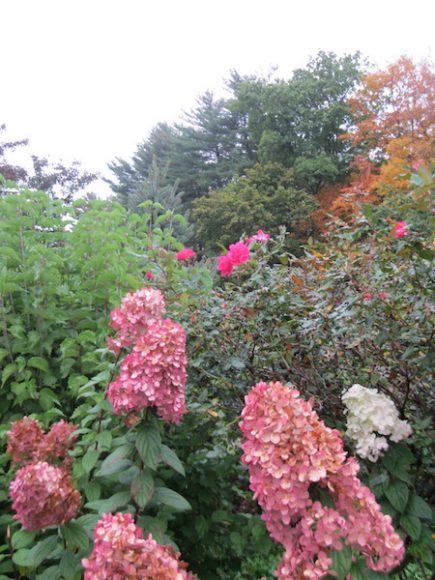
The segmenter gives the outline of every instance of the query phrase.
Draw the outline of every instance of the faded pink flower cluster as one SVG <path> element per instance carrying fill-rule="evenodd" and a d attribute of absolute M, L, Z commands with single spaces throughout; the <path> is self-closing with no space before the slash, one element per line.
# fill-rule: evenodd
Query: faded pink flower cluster
<path fill-rule="evenodd" d="M 263 518 L 271 536 L 285 547 L 286 553 L 277 571 L 278 578 L 289 579 L 321 578 L 329 573 L 332 562 L 329 556 L 331 550 L 341 550 L 344 544 L 357 548 L 365 557 L 367 565 L 374 570 L 387 571 L 398 565 L 404 556 L 403 542 L 393 529 L 390 517 L 382 513 L 371 491 L 358 480 L 359 464 L 352 458 L 347 460 L 339 432 L 324 425 L 312 408 L 312 404 L 301 399 L 298 390 L 284 387 L 281 383 L 268 383 L 260 382 L 247 397 L 241 424 L 244 440 L 242 461 L 250 467 L 250 486 L 264 511 Z M 335 508 L 326 507 L 311 498 L 313 483 L 328 490 L 335 503 Z"/>
<path fill-rule="evenodd" d="M 161 319 L 165 309 L 163 296 L 159 290 L 145 288 L 125 297 L 120 309 L 116 309 L 112 315 L 112 326 L 118 331 L 118 335 L 113 341 L 119 348 L 133 345 L 132 352 L 125 357 L 121 364 L 119 376 L 108 386 L 107 396 L 117 414 L 128 413 L 132 411 L 138 412 L 147 407 L 155 407 L 159 415 L 166 421 L 179 423 L 185 411 L 185 387 L 187 378 L 186 369 L 187 360 L 185 350 L 186 335 L 182 327 L 169 319 Z"/>
<path fill-rule="evenodd" d="M 119 308 L 115 308 L 111 313 L 111 320 L 110 324 L 117 334 L 116 338 L 108 338 L 108 346 L 116 355 L 123 348 L 133 345 L 148 329 L 151 325 L 160 320 L 165 311 L 165 303 L 163 295 L 159 290 L 151 288 L 142 288 L 133 293 L 128 293 L 123 299 Z"/>
<path fill-rule="evenodd" d="M 256 234 L 247 239 L 245 243 L 250 244 L 257 242 L 259 243 L 263 243 L 267 242 L 270 238 L 270 234 L 264 232 L 263 230 L 259 229 Z"/>
<path fill-rule="evenodd" d="M 238 242 L 230 245 L 228 252 L 224 255 L 218 257 L 218 264 L 217 269 L 222 277 L 226 277 L 232 274 L 234 267 L 238 266 L 248 261 L 250 257 L 249 244 L 242 242 Z"/>
<path fill-rule="evenodd" d="M 35 531 L 50 526 L 59 526 L 74 518 L 81 504 L 81 495 L 73 486 L 71 477 L 64 467 L 53 466 L 46 462 L 41 461 L 34 464 L 27 465 L 19 470 L 10 485 L 10 495 L 12 499 L 12 507 L 16 513 L 16 517 L 27 531 Z"/>
<path fill-rule="evenodd" d="M 181 326 L 168 319 L 157 322 L 149 327 L 148 331 L 138 339 L 131 353 L 126 356 L 121 365 L 120 375 L 109 386 L 107 396 L 117 414 L 139 411 L 144 408 L 150 406 L 156 407 L 159 415 L 166 421 L 178 423 L 185 412 L 185 403 L 186 365 L 185 344 L 186 338 L 185 333 Z"/>
<path fill-rule="evenodd" d="M 8 436 L 7 450 L 14 465 L 25 465 L 16 474 L 10 485 L 10 495 L 12 499 L 12 506 L 16 513 L 16 517 L 26 530 L 33 531 L 54 525 L 60 525 L 75 517 L 81 503 L 80 493 L 75 489 L 69 471 L 74 460 L 68 453 L 76 439 L 72 434 L 78 427 L 62 420 L 52 425 L 50 431 L 45 434 L 37 420 L 25 417 L 12 423 Z M 61 465 L 54 465 L 60 461 Z"/>
<path fill-rule="evenodd" d="M 164 546 L 157 543 L 149 533 L 148 539 L 144 539 L 142 530 L 135 524 L 131 514 L 116 513 L 118 514 L 104 514 L 94 529 L 94 546 L 90 557 L 81 561 L 85 571 L 84 580 L 138 580 L 194 580 L 196 576 L 186 571 L 187 565 L 179 559 L 180 554 L 174 552 L 171 546 Z"/>
<path fill-rule="evenodd" d="M 51 463 L 55 463 L 61 459 L 65 468 L 69 468 L 73 460 L 68 453 L 78 437 L 71 435 L 79 426 L 66 422 L 63 420 L 54 423 L 48 433 L 44 433 L 38 421 L 25 416 L 21 420 L 16 421 L 11 424 L 11 429 L 7 434 L 8 438 L 7 451 L 11 456 L 12 463 L 24 465 L 35 463 L 39 461 Z"/>

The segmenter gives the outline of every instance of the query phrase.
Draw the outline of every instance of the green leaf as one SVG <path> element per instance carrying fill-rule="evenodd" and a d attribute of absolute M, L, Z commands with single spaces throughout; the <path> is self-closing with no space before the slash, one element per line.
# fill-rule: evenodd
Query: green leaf
<path fill-rule="evenodd" d="M 35 568 L 36 567 L 49 557 L 53 552 L 57 546 L 58 542 L 58 536 L 51 536 L 36 544 L 31 550 L 34 563 Z"/>
<path fill-rule="evenodd" d="M 3 386 L 10 376 L 16 372 L 18 367 L 16 363 L 8 363 L 4 368 L 2 372 L 2 386 Z"/>
<path fill-rule="evenodd" d="M 35 567 L 33 555 L 31 550 L 25 548 L 19 550 L 14 553 L 12 559 L 15 564 L 19 566 L 26 567 L 31 567 L 31 568 Z"/>
<path fill-rule="evenodd" d="M 12 536 L 12 547 L 16 550 L 27 547 L 28 545 L 32 543 L 34 539 L 36 534 L 33 532 L 29 532 L 25 530 L 17 530 Z"/>
<path fill-rule="evenodd" d="M 136 441 L 136 448 L 146 467 L 155 470 L 159 460 L 161 452 L 161 440 L 160 433 L 157 426 L 154 424 L 147 424 L 139 430 Z"/>
<path fill-rule="evenodd" d="M 399 470 L 406 470 L 415 460 L 413 455 L 408 446 L 404 444 L 399 444 L 391 443 L 388 450 L 382 458 L 382 463 L 393 476 Z"/>
<path fill-rule="evenodd" d="M 131 487 L 131 494 L 133 498 L 137 504 L 140 508 L 144 508 L 150 500 L 153 495 L 154 491 L 154 481 L 151 473 L 147 469 L 138 475 L 132 482 Z"/>
<path fill-rule="evenodd" d="M 115 474 L 125 470 L 131 466 L 131 461 L 127 458 L 130 454 L 133 448 L 129 445 L 124 445 L 116 449 L 104 459 L 100 468 L 96 473 L 97 476 L 107 476 Z"/>
<path fill-rule="evenodd" d="M 131 498 L 130 492 L 126 491 L 116 493 L 107 499 L 98 500 L 86 503 L 86 507 L 98 511 L 100 514 L 104 512 L 110 512 L 114 511 L 123 506 L 127 504 Z"/>
<path fill-rule="evenodd" d="M 49 372 L 49 367 L 48 362 L 44 359 L 40 357 L 32 357 L 27 361 L 27 365 L 31 367 L 36 368 L 44 372 Z"/>
<path fill-rule="evenodd" d="M 100 448 L 110 449 L 112 442 L 112 435 L 110 431 L 104 430 L 99 433 L 96 438 Z"/>
<path fill-rule="evenodd" d="M 101 487 L 99 483 L 95 481 L 91 481 L 86 483 L 85 490 L 86 497 L 88 501 L 95 501 L 99 499 L 100 499 L 101 493 Z"/>
<path fill-rule="evenodd" d="M 432 510 L 429 504 L 422 498 L 416 494 L 412 493 L 408 503 L 406 513 L 413 516 L 430 521 L 432 520 Z"/>
<path fill-rule="evenodd" d="M 98 460 L 100 452 L 97 450 L 93 448 L 88 448 L 88 449 L 82 459 L 82 465 L 85 472 L 86 473 L 90 473 L 96 464 Z"/>
<path fill-rule="evenodd" d="M 332 569 L 338 573 L 340 578 L 345 578 L 349 572 L 352 564 L 352 553 L 350 547 L 343 547 L 343 550 L 334 550 L 331 552 L 332 564 Z"/>
<path fill-rule="evenodd" d="M 157 487 L 154 492 L 153 499 L 154 500 L 168 506 L 180 511 L 190 510 L 191 506 L 188 501 L 176 492 L 168 488 L 164 487 Z"/>
<path fill-rule="evenodd" d="M 184 467 L 180 460 L 174 451 L 167 446 L 163 444 L 161 446 L 161 457 L 162 461 L 171 467 L 177 472 L 185 477 L 185 472 Z"/>
<path fill-rule="evenodd" d="M 79 571 L 82 557 L 80 554 L 74 554 L 66 550 L 62 555 L 59 566 L 59 572 L 62 578 L 66 580 L 73 580 L 78 569 Z"/>
<path fill-rule="evenodd" d="M 385 494 L 387 498 L 395 509 L 402 513 L 404 512 L 408 501 L 409 494 L 409 490 L 406 484 L 401 481 L 396 480 L 390 481 L 388 485 L 385 490 Z"/>
<path fill-rule="evenodd" d="M 68 548 L 76 548 L 86 550 L 89 544 L 89 539 L 88 535 L 84 526 L 79 523 L 75 522 L 69 522 L 62 527 L 62 534 L 64 538 Z"/>
<path fill-rule="evenodd" d="M 422 528 L 420 519 L 413 515 L 405 514 L 400 517 L 400 525 L 413 540 L 418 540 L 420 536 L 421 532 L 421 528 Z"/>

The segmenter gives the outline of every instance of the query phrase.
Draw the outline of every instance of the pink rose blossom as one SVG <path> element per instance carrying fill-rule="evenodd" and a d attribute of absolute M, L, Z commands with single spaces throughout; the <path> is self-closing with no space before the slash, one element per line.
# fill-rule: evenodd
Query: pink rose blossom
<path fill-rule="evenodd" d="M 179 423 L 185 411 L 185 386 L 187 378 L 186 369 L 187 363 L 185 349 L 186 336 L 182 327 L 173 321 L 166 319 L 157 322 L 148 328 L 147 333 L 139 337 L 131 353 L 126 356 L 121 364 L 120 374 L 108 387 L 107 396 L 113 407 L 116 414 L 127 413 L 134 411 L 138 412 L 147 407 L 155 407 L 158 413 L 165 421 Z"/>
<path fill-rule="evenodd" d="M 233 266 L 237 266 L 248 261 L 250 256 L 249 249 L 248 245 L 242 242 L 238 242 L 229 246 L 229 250 L 227 254 L 231 260 Z"/>
<path fill-rule="evenodd" d="M 217 269 L 220 273 L 222 277 L 225 277 L 231 275 L 235 266 L 238 266 L 248 261 L 250 256 L 249 247 L 247 243 L 241 242 L 230 245 L 227 254 L 218 257 L 218 264 Z"/>
<path fill-rule="evenodd" d="M 133 580 L 137 579 L 148 580 L 194 580 L 196 576 L 186 571 L 187 565 L 179 559 L 180 554 L 175 552 L 172 547 L 158 544 L 150 534 L 144 539 L 142 530 L 135 524 L 131 514 L 116 513 L 118 514 L 104 514 L 94 529 L 94 546 L 90 557 L 82 560 L 82 564 L 85 571 L 84 580 Z"/>
<path fill-rule="evenodd" d="M 139 337 L 146 333 L 149 327 L 159 320 L 160 320 L 165 311 L 165 303 L 163 295 L 159 290 L 151 288 L 143 288 L 133 293 L 128 293 L 123 299 L 119 308 L 115 308 L 111 313 L 111 320 L 110 324 L 117 334 L 115 338 L 108 337 L 108 347 L 117 354 L 121 349 L 132 345 L 137 341 Z"/>
<path fill-rule="evenodd" d="M 152 280 L 154 278 L 154 274 L 150 271 L 147 271 L 145 274 L 145 275 L 148 280 Z"/>
<path fill-rule="evenodd" d="M 364 301 L 371 301 L 373 298 L 373 294 L 371 292 L 367 291 L 368 292 L 364 292 L 362 296 Z"/>
<path fill-rule="evenodd" d="M 187 259 L 193 258 L 196 256 L 196 252 L 193 250 L 189 248 L 184 248 L 183 250 L 179 251 L 176 255 L 176 259 L 182 261 L 189 260 Z"/>
<path fill-rule="evenodd" d="M 231 275 L 234 267 L 231 258 L 227 254 L 218 257 L 218 264 L 217 269 L 220 273 L 222 277 L 226 277 Z"/>
<path fill-rule="evenodd" d="M 399 221 L 395 223 L 392 231 L 396 238 L 405 237 L 408 233 L 408 225 L 406 221 Z"/>
<path fill-rule="evenodd" d="M 73 486 L 71 476 L 64 468 L 51 465 L 44 461 L 21 468 L 16 474 L 10 485 L 10 495 L 12 499 L 12 507 L 16 513 L 16 517 L 27 531 L 34 531 L 48 527 L 62 525 L 75 517 L 81 503 L 80 493 Z"/>
<path fill-rule="evenodd" d="M 387 296 L 385 292 L 384 291 L 380 291 L 382 292 L 379 292 L 379 297 L 381 300 L 385 300 Z"/>

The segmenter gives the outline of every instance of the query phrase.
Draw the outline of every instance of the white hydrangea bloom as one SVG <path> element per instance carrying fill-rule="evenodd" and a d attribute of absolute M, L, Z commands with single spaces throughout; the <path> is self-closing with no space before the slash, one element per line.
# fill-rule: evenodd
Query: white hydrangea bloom
<path fill-rule="evenodd" d="M 355 383 L 348 391 L 343 394 L 342 398 L 347 410 L 347 436 L 356 443 L 356 451 L 359 456 L 376 462 L 381 454 L 388 448 L 388 442 L 385 436 L 390 436 L 392 441 L 397 442 L 407 438 L 412 431 L 408 422 L 399 419 L 399 414 L 392 400 L 375 389 L 370 389 Z"/>

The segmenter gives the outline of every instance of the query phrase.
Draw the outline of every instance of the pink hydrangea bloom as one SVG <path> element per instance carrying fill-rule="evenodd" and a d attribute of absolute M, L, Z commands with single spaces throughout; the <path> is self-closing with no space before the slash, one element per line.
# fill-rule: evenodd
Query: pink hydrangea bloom
<path fill-rule="evenodd" d="M 264 512 L 263 518 L 271 536 L 285 547 L 286 553 L 277 571 L 278 578 L 289 579 L 321 578 L 330 572 L 330 550 L 341 550 L 344 544 L 352 546 L 365 556 L 367 565 L 374 570 L 387 572 L 399 564 L 404 554 L 403 542 L 391 526 L 391 519 L 383 514 L 372 493 L 357 478 L 359 467 L 354 459 L 347 460 L 339 432 L 324 425 L 312 408 L 311 403 L 301 399 L 297 390 L 285 387 L 280 383 L 258 383 L 245 399 L 246 403 L 242 413 L 241 427 L 244 437 L 242 461 L 250 467 L 250 487 Z M 336 506 L 335 510 L 311 499 L 312 483 L 328 489 Z"/>
<path fill-rule="evenodd" d="M 59 460 L 63 460 L 65 467 L 69 466 L 73 460 L 69 455 L 68 452 L 75 443 L 76 437 L 72 437 L 72 433 L 79 427 L 63 420 L 53 424 L 49 432 L 45 435 L 38 421 L 25 417 L 24 418 L 11 424 L 11 431 L 7 432 L 8 440 L 7 450 L 11 455 L 12 463 L 24 465 L 40 461 L 44 461 L 50 463 L 55 463 Z"/>
<path fill-rule="evenodd" d="M 220 273 L 222 277 L 226 277 L 231 275 L 234 267 L 230 257 L 227 253 L 226 255 L 218 256 L 218 264 L 217 269 Z"/>
<path fill-rule="evenodd" d="M 149 327 L 146 334 L 140 336 L 132 351 L 122 362 L 119 376 L 109 385 L 107 396 L 117 414 L 139 411 L 146 407 L 155 407 L 159 415 L 166 421 L 178 423 L 181 419 L 185 411 L 185 385 L 187 379 L 185 345 L 186 337 L 183 328 L 173 321 L 168 319 L 157 322 Z"/>
<path fill-rule="evenodd" d="M 183 250 L 179 251 L 176 255 L 176 259 L 181 261 L 185 261 L 189 259 L 193 258 L 196 256 L 196 252 L 193 250 L 189 248 L 184 248 Z"/>
<path fill-rule="evenodd" d="M 394 235 L 398 238 L 406 236 L 408 234 L 408 230 L 407 229 L 408 225 L 406 221 L 397 221 L 399 222 L 395 222 L 395 223 L 392 230 Z"/>
<path fill-rule="evenodd" d="M 250 244 L 256 242 L 264 243 L 268 240 L 270 239 L 270 234 L 264 232 L 263 230 L 259 229 L 256 234 L 250 237 L 246 242 L 246 243 Z"/>
<path fill-rule="evenodd" d="M 108 347 L 117 354 L 120 349 L 133 345 L 139 337 L 146 333 L 149 327 L 159 320 L 160 320 L 165 311 L 165 303 L 163 295 L 159 290 L 151 288 L 143 288 L 135 292 L 127 294 L 123 299 L 120 307 L 115 309 L 111 313 L 111 325 L 117 334 L 116 339 L 108 338 Z"/>
<path fill-rule="evenodd" d="M 16 517 L 27 531 L 34 531 L 51 526 L 57 526 L 65 523 L 74 518 L 81 504 L 81 495 L 73 486 L 71 476 L 64 468 L 51 465 L 45 462 L 39 462 L 22 468 L 18 471 L 10 485 L 10 495 L 12 499 L 12 507 L 16 513 Z"/>
<path fill-rule="evenodd" d="M 62 420 L 52 425 L 51 429 L 42 439 L 35 451 L 34 458 L 39 461 L 45 461 L 49 463 L 55 463 L 57 459 L 63 460 L 64 467 L 68 467 L 73 463 L 73 458 L 69 456 L 68 452 L 73 446 L 78 436 L 72 436 L 74 431 L 78 429 L 78 425 L 72 424 Z"/>
<path fill-rule="evenodd" d="M 8 439 L 7 448 L 7 452 L 11 455 L 12 463 L 25 465 L 32 462 L 34 453 L 40 444 L 44 436 L 43 431 L 38 421 L 28 417 L 24 417 L 20 420 L 11 423 L 11 429 L 7 434 Z"/>
<path fill-rule="evenodd" d="M 194 580 L 195 576 L 191 573 L 186 571 L 187 565 L 179 559 L 180 554 L 174 552 L 171 546 L 164 546 L 157 543 L 150 534 L 144 539 L 142 530 L 135 524 L 131 514 L 116 513 L 118 514 L 104 514 L 94 529 L 94 546 L 90 557 L 82 560 L 82 564 L 85 571 L 84 580 L 158 580 Z"/>

